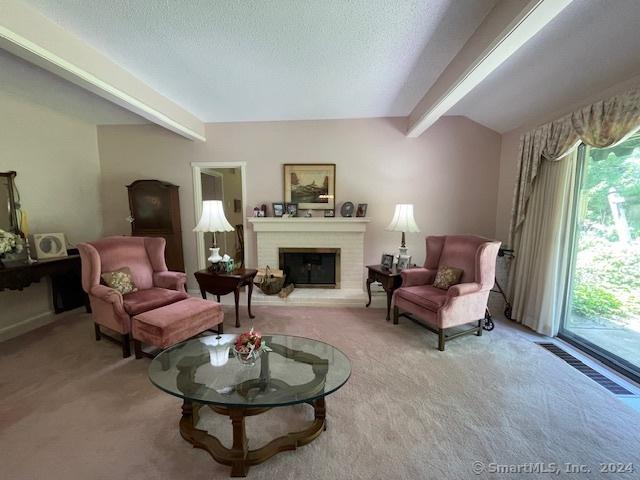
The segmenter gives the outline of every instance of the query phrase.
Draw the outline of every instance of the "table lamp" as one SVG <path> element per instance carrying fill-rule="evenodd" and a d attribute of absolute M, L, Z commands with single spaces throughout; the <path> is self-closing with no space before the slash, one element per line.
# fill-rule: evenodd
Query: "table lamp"
<path fill-rule="evenodd" d="M 222 259 L 219 252 L 220 248 L 216 244 L 216 232 L 229 232 L 235 230 L 229 223 L 224 215 L 223 204 L 221 200 L 207 200 L 203 202 L 203 207 L 201 217 L 193 232 L 209 232 L 213 233 L 213 245 L 210 249 L 211 255 L 208 259 L 214 269 Z"/>
<path fill-rule="evenodd" d="M 223 366 L 228 362 L 230 349 L 234 343 L 235 335 L 222 335 L 218 334 L 215 336 L 208 336 L 200 339 L 201 342 L 207 346 L 210 356 L 210 364 L 213 366 Z"/>
<path fill-rule="evenodd" d="M 413 204 L 397 204 L 395 208 L 395 213 L 390 223 L 386 229 L 388 231 L 397 231 L 402 232 L 401 243 L 399 250 L 400 255 L 407 255 L 407 248 L 405 242 L 405 232 L 414 233 L 420 232 L 420 231 L 414 219 L 413 210 Z"/>

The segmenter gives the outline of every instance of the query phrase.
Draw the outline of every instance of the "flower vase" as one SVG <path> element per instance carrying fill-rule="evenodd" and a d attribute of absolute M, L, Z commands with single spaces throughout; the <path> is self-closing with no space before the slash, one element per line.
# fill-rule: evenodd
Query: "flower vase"
<path fill-rule="evenodd" d="M 262 352 L 261 349 L 253 350 L 249 353 L 241 353 L 236 349 L 234 347 L 234 353 L 240 364 L 244 366 L 251 367 L 255 365 Z"/>

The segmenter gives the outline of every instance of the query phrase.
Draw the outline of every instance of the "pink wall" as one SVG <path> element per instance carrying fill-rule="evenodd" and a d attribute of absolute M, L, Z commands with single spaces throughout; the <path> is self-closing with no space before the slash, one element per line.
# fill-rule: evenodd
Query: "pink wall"
<path fill-rule="evenodd" d="M 440 233 L 474 233 L 494 237 L 498 184 L 498 171 L 501 139 L 499 134 L 463 117 L 444 117 L 417 140 L 405 137 L 406 118 L 207 124 L 207 143 L 188 141 L 156 126 L 146 125 L 104 126 L 97 129 L 102 173 L 104 234 L 129 233 L 127 194 L 124 186 L 139 178 L 156 178 L 180 185 L 180 194 L 185 257 L 188 273 L 196 269 L 195 235 L 190 231 L 195 225 L 191 162 L 229 162 L 242 161 L 247 163 L 247 210 L 258 204 L 283 200 L 282 163 L 335 163 L 337 167 L 336 193 L 338 206 L 344 201 L 368 203 L 368 216 L 372 218 L 365 240 L 365 263 L 378 263 L 382 252 L 396 252 L 401 235 L 383 230 L 391 219 L 395 203 L 415 203 L 415 216 L 422 233 L 408 235 L 407 241 L 410 252 L 418 263 L 424 262 L 424 235 Z M 251 243 L 254 256 L 249 262 L 255 265 L 255 234 L 248 228 L 247 243 Z"/>

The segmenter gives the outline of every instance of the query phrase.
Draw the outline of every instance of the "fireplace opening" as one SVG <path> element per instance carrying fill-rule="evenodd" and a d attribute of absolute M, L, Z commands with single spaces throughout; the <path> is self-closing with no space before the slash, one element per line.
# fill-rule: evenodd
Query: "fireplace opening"
<path fill-rule="evenodd" d="M 332 248 L 279 248 L 279 267 L 286 275 L 286 284 L 293 283 L 296 287 L 323 288 L 339 288 L 340 282 L 340 249 Z"/>

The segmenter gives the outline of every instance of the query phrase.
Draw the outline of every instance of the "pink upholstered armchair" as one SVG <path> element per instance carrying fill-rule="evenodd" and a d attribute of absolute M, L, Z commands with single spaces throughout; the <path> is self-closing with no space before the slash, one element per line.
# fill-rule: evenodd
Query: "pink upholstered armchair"
<path fill-rule="evenodd" d="M 495 281 L 495 265 L 500 243 L 482 237 L 469 235 L 450 235 L 448 236 L 430 236 L 426 238 L 427 255 L 424 267 L 404 270 L 401 274 L 403 283 L 394 293 L 394 323 L 397 324 L 400 311 L 411 313 L 430 330 L 438 334 L 438 347 L 441 352 L 445 350 L 445 341 L 465 334 L 474 333 L 481 337 L 483 324 L 489 293 Z M 444 290 L 433 286 L 438 268 L 444 266 L 462 269 L 462 275 L 459 283 Z M 477 326 L 452 335 L 446 335 L 446 329 L 476 321 Z"/>
<path fill-rule="evenodd" d="M 168 272 L 164 257 L 164 251 L 166 242 L 163 238 L 116 236 L 111 236 L 94 242 L 78 244 L 82 265 L 82 284 L 90 299 L 95 327 L 96 340 L 100 340 L 103 334 L 100 330 L 100 326 L 106 327 L 122 335 L 123 358 L 130 356 L 131 317 L 184 299 L 188 297 L 185 290 L 186 276 L 183 272 Z M 139 291 L 123 295 L 118 291 L 101 284 L 101 273 L 117 270 L 127 266 Z"/>

